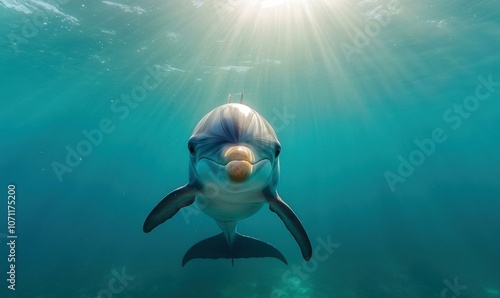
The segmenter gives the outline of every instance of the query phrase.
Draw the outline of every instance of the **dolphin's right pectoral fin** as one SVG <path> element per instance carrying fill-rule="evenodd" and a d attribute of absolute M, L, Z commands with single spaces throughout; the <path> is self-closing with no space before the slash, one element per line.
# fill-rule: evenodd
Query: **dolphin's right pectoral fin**
<path fill-rule="evenodd" d="M 287 265 L 287 261 L 283 254 L 273 246 L 260 240 L 236 233 L 233 243 L 230 247 L 223 233 L 217 235 L 201 241 L 192 246 L 185 254 L 182 261 L 182 267 L 191 260 L 199 258 L 206 259 L 217 259 L 222 258 L 231 259 L 233 263 L 235 258 L 252 258 L 271 257 L 280 260 Z"/>
<path fill-rule="evenodd" d="M 172 217 L 182 208 L 190 205 L 194 202 L 196 194 L 196 189 L 188 185 L 185 185 L 173 191 L 166 196 L 150 213 L 146 219 L 143 226 L 143 230 L 146 234 L 159 225 Z"/>
<path fill-rule="evenodd" d="M 299 246 L 304 259 L 308 262 L 312 256 L 312 247 L 308 236 L 302 224 L 291 208 L 281 199 L 277 192 L 267 189 L 264 191 L 264 195 L 269 205 L 270 210 L 276 213 L 284 223 L 286 227 L 290 232 L 295 239 Z"/>

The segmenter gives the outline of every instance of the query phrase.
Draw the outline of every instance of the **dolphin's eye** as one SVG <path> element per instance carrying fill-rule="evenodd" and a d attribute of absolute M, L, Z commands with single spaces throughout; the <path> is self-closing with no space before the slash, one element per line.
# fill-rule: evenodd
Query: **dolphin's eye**
<path fill-rule="evenodd" d="M 191 154 L 194 154 L 195 150 L 194 145 L 192 143 L 188 143 L 188 149 Z"/>
<path fill-rule="evenodd" d="M 277 145 L 275 151 L 275 157 L 276 159 L 279 155 L 281 151 L 281 146 Z"/>

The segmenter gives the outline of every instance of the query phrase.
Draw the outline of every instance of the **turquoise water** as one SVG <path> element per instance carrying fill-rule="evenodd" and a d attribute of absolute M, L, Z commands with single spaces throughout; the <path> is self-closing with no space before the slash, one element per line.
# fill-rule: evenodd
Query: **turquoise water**
<path fill-rule="evenodd" d="M 0 0 L 0 62 L 1 192 L 0 239 L 1 297 L 224 297 L 457 297 L 500 298 L 500 216 L 500 138 L 498 114 L 500 106 L 499 1 L 313 1 L 202 1 L 56 1 Z M 227 94 L 245 92 L 244 103 L 258 111 L 275 127 L 282 146 L 279 192 L 301 219 L 317 252 L 307 265 L 302 259 L 299 248 L 278 217 L 266 208 L 238 224 L 239 232 L 271 243 L 287 257 L 288 267 L 275 259 L 239 259 L 232 268 L 230 260 L 194 260 L 182 267 L 182 256 L 194 243 L 220 232 L 214 221 L 196 209 L 186 209 L 148 235 L 141 231 L 146 215 L 170 191 L 188 182 L 188 139 L 196 123 L 212 109 L 226 102 Z M 15 262 L 9 262 L 7 206 L 9 185 L 15 185 Z M 15 264 L 15 291 L 10 290 L 7 271 Z"/>

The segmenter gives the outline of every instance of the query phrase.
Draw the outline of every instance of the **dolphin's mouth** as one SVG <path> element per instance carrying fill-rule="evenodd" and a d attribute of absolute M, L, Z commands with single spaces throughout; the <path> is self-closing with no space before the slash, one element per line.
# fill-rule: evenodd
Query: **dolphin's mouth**
<path fill-rule="evenodd" d="M 252 163 L 246 160 L 235 160 L 229 161 L 225 163 L 222 163 L 210 158 L 206 157 L 203 157 L 198 160 L 197 167 L 195 168 L 203 168 L 199 166 L 202 166 L 206 163 L 214 173 L 219 172 L 227 172 L 227 169 L 230 164 L 234 162 L 244 162 L 249 164 L 254 170 L 252 171 L 257 171 L 262 168 L 262 166 L 269 162 L 270 165 L 271 161 L 270 160 L 266 158 L 256 161 Z"/>
<path fill-rule="evenodd" d="M 225 167 L 230 162 L 222 163 L 208 157 L 202 157 L 197 161 L 200 162 L 206 160 L 218 165 L 222 167 Z M 263 159 L 256 161 L 252 163 L 249 163 L 253 166 L 255 166 L 265 161 L 271 162 L 270 161 L 268 158 L 263 158 Z M 234 160 L 237 161 L 246 161 L 244 160 Z"/>
<path fill-rule="evenodd" d="M 272 171 L 272 161 L 266 158 L 250 163 L 251 167 L 251 170 L 245 178 L 240 180 L 234 179 L 228 172 L 228 166 L 232 163 L 241 161 L 242 162 L 249 162 L 244 160 L 234 160 L 226 163 L 222 163 L 207 157 L 201 157 L 198 161 L 195 167 L 199 181 L 203 184 L 214 184 L 231 191 L 241 191 L 248 190 L 266 185 L 271 177 Z"/>

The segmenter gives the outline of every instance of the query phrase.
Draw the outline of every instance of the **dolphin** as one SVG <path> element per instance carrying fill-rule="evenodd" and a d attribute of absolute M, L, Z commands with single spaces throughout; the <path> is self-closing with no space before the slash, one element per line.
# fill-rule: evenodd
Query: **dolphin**
<path fill-rule="evenodd" d="M 196 126 L 187 144 L 190 157 L 189 170 L 189 182 L 171 192 L 157 204 L 147 217 L 143 226 L 143 231 L 148 234 L 156 227 L 174 216 L 180 209 L 195 203 L 204 213 L 213 218 L 221 229 L 222 233 L 199 242 L 190 248 L 183 257 L 182 266 L 192 259 L 201 258 L 217 259 L 222 258 L 231 259 L 233 266 L 235 258 L 270 257 L 278 259 L 287 264 L 286 258 L 273 246 L 260 240 L 237 233 L 236 228 L 237 221 L 250 217 L 260 210 L 264 204 L 268 204 L 270 210 L 277 214 L 295 239 L 305 260 L 309 261 L 312 255 L 312 247 L 308 236 L 302 224 L 294 212 L 281 198 L 276 190 L 280 174 L 279 165 L 279 157 L 281 146 L 276 134 L 269 122 L 253 109 L 242 103 L 243 93 L 239 103 L 232 103 L 230 94 L 227 103 L 215 108 L 203 117 Z"/>

